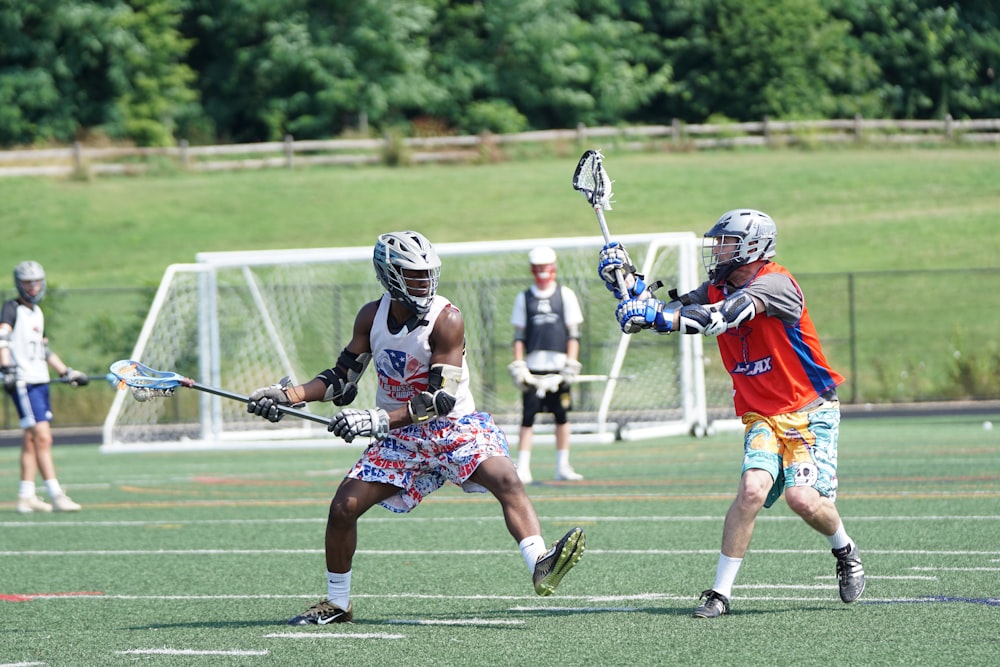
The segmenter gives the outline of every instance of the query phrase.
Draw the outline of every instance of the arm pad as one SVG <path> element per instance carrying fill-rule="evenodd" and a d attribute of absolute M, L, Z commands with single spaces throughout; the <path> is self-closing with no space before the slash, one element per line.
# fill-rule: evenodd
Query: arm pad
<path fill-rule="evenodd" d="M 371 353 L 354 354 L 345 349 L 341 353 L 336 366 L 317 375 L 317 379 L 321 380 L 327 388 L 322 401 L 330 401 L 339 406 L 350 404 L 357 396 L 357 382 L 363 374 L 371 359 Z"/>
<path fill-rule="evenodd" d="M 679 329 L 682 333 L 701 334 L 708 336 L 717 336 L 729 329 L 737 327 L 756 316 L 756 306 L 752 297 L 742 290 L 733 293 L 722 302 L 710 305 L 694 304 L 683 306 L 679 312 Z"/>

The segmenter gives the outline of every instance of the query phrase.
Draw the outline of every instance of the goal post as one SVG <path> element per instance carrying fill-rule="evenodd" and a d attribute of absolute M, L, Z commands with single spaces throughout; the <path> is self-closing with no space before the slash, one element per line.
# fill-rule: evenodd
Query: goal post
<path fill-rule="evenodd" d="M 558 254 L 558 280 L 577 292 L 584 315 L 580 345 L 584 381 L 574 385 L 571 423 L 575 441 L 589 438 L 605 441 L 702 431 L 708 424 L 702 340 L 699 336 L 623 335 L 614 316 L 616 302 L 596 273 L 601 236 L 434 244 L 443 261 L 439 292 L 463 311 L 472 388 L 478 409 L 491 412 L 513 442 L 517 438 L 522 398 L 508 375 L 513 331 L 509 320 L 516 295 L 531 285 L 527 252 L 539 245 L 551 246 Z M 355 316 L 363 304 L 379 297 L 383 291 L 372 269 L 373 238 L 370 245 L 340 248 L 198 253 L 195 263 L 172 265 L 166 269 L 131 356 L 151 367 L 174 371 L 205 384 L 244 394 L 288 375 L 302 383 L 333 364 L 350 337 Z M 102 452 L 115 452 L 343 445 L 320 424 L 288 417 L 275 425 L 247 413 L 244 403 L 179 388 L 173 397 L 137 403 L 124 390 L 115 397 L 104 424 Z M 630 235 L 618 237 L 644 274 L 684 291 L 696 287 L 700 275 L 701 238 L 689 233 Z M 374 378 L 362 377 L 353 407 L 372 407 L 374 400 Z M 312 403 L 305 409 L 328 418 L 340 409 L 330 403 Z M 551 416 L 541 415 L 538 429 L 544 432 Z"/>

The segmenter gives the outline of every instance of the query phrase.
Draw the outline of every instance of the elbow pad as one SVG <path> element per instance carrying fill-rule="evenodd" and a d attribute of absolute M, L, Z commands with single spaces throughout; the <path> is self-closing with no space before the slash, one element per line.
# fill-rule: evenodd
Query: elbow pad
<path fill-rule="evenodd" d="M 708 336 L 717 336 L 729 329 L 737 327 L 753 318 L 756 314 L 756 306 L 752 297 L 741 290 L 732 294 L 725 300 L 716 304 L 707 305 L 697 304 L 683 306 L 679 312 L 680 318 L 680 331 L 684 333 L 695 334 L 699 333 Z"/>
<path fill-rule="evenodd" d="M 331 401 L 336 405 L 341 406 L 349 404 L 357 397 L 357 383 L 370 362 L 372 355 L 368 353 L 356 354 L 350 352 L 345 349 L 341 354 L 335 367 L 322 372 L 316 378 L 323 382 L 327 388 L 322 401 Z"/>
<path fill-rule="evenodd" d="M 428 390 L 414 395 L 408 403 L 408 410 L 412 423 L 417 424 L 425 422 L 436 416 L 446 416 L 454 407 L 457 401 L 456 394 L 462 378 L 462 368 L 444 364 L 436 364 L 430 368 L 428 380 Z"/>

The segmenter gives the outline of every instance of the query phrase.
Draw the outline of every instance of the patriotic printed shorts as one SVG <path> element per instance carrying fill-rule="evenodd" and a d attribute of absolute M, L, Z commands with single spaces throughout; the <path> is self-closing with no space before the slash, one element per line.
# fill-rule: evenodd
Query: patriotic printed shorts
<path fill-rule="evenodd" d="M 347 476 L 361 481 L 390 484 L 399 488 L 399 492 L 379 504 L 392 511 L 402 513 L 411 511 L 428 495 L 450 481 L 471 493 L 486 493 L 487 489 L 468 480 L 482 462 L 491 457 L 500 456 L 509 457 L 508 441 L 489 413 L 475 412 L 456 419 L 438 418 L 421 425 L 411 425 L 391 431 L 387 439 L 369 446 Z"/>
<path fill-rule="evenodd" d="M 796 486 L 812 486 L 823 496 L 835 501 L 837 488 L 837 455 L 840 414 L 839 401 L 827 401 L 813 409 L 767 417 L 752 412 L 744 415 L 742 420 L 745 425 L 743 471 L 750 469 L 762 469 L 770 472 L 774 483 L 764 506 L 769 508 L 777 501 L 785 488 Z"/>

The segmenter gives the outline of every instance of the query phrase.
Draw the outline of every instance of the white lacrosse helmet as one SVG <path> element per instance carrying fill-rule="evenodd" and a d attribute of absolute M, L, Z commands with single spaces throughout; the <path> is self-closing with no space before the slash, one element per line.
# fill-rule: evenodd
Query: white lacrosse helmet
<path fill-rule="evenodd" d="M 441 268 L 441 261 L 429 240 L 418 232 L 412 231 L 404 231 L 383 234 L 379 236 L 374 249 L 373 262 L 378 280 L 389 293 L 392 299 L 403 303 L 419 315 L 423 315 L 429 310 L 437 290 Z M 423 272 L 422 276 L 412 272 Z M 404 276 L 404 271 L 411 272 Z"/>
<path fill-rule="evenodd" d="M 35 304 L 39 303 L 45 295 L 46 287 L 46 276 L 42 265 L 35 261 L 24 261 L 17 265 L 14 270 L 14 280 L 15 286 L 21 298 L 28 302 Z M 24 286 L 24 282 L 31 282 L 34 281 L 41 281 L 41 288 L 38 293 L 33 295 L 28 292 Z"/>
<path fill-rule="evenodd" d="M 551 247 L 545 246 L 538 246 L 531 250 L 529 254 L 529 260 L 530 264 L 535 266 L 556 264 L 557 260 L 557 256 L 555 252 Z"/>
<path fill-rule="evenodd" d="M 774 221 L 765 213 L 752 209 L 735 209 L 725 213 L 704 236 L 706 240 L 703 250 L 703 261 L 710 281 L 714 284 L 721 284 L 738 268 L 754 261 L 769 259 L 775 256 L 777 230 Z"/>

